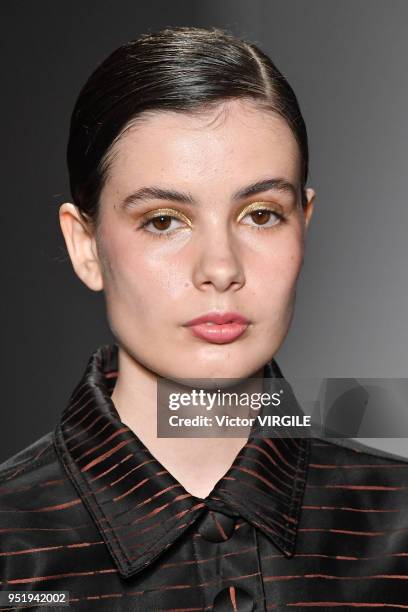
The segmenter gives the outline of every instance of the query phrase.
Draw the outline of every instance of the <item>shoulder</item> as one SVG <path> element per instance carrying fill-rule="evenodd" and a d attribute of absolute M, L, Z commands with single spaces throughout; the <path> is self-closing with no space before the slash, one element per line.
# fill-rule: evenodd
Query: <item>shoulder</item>
<path fill-rule="evenodd" d="M 353 439 L 337 439 L 333 440 L 313 438 L 311 442 L 308 466 L 308 482 L 309 488 L 317 496 L 331 498 L 337 494 L 341 497 L 346 494 L 360 504 L 364 498 L 367 504 L 371 497 L 373 507 L 379 507 L 380 500 L 394 507 L 406 508 L 408 503 L 408 458 L 370 447 Z"/>
<path fill-rule="evenodd" d="M 57 454 L 54 442 L 54 431 L 46 434 L 4 462 L 0 466 L 0 533 L 3 533 L 1 529 L 10 526 L 25 514 L 25 519 L 30 522 L 41 515 L 41 508 L 50 509 L 61 500 L 78 497 Z"/>
<path fill-rule="evenodd" d="M 395 463 L 406 465 L 408 468 L 408 457 L 395 453 L 381 449 L 372 447 L 353 438 L 321 438 L 315 437 L 311 439 L 311 452 L 319 455 L 319 453 L 338 458 L 349 458 L 358 462 L 363 459 L 371 460 L 373 464 L 388 463 L 392 466 Z"/>
<path fill-rule="evenodd" d="M 51 431 L 40 438 L 2 463 L 0 465 L 0 483 L 13 481 L 20 478 L 35 477 L 39 467 L 45 464 L 57 464 L 58 461 L 54 446 L 54 432 Z"/>
<path fill-rule="evenodd" d="M 90 541 L 97 543 L 100 538 L 97 528 L 85 508 L 82 499 L 68 476 L 56 450 L 54 432 L 49 432 L 32 444 L 16 454 L 0 465 L 0 551 L 0 578 L 7 576 L 11 584 L 24 583 L 30 589 L 39 576 L 75 575 L 78 567 L 78 551 Z"/>

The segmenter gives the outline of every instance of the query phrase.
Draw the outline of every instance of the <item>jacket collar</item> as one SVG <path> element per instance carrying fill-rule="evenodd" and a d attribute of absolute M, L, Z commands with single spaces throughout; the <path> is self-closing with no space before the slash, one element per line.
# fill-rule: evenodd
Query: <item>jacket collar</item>
<path fill-rule="evenodd" d="M 310 440 L 284 437 L 262 438 L 251 435 L 227 472 L 218 482 L 207 498 L 201 499 L 189 494 L 183 487 L 152 455 L 137 436 L 122 422 L 110 397 L 117 377 L 118 359 L 118 345 L 102 345 L 91 355 L 84 374 L 74 391 L 55 431 L 55 443 L 59 457 L 75 487 L 97 526 L 122 576 L 131 576 L 147 566 L 180 537 L 207 509 L 218 510 L 233 516 L 240 516 L 264 533 L 287 558 L 294 554 L 296 534 L 305 483 Z M 264 366 L 264 378 L 283 377 L 275 361 L 271 360 Z"/>

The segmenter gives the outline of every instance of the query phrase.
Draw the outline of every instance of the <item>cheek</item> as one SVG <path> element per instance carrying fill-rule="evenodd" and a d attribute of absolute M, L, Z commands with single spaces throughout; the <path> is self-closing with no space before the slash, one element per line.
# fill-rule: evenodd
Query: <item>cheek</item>
<path fill-rule="evenodd" d="M 146 262 L 143 257 L 143 252 L 137 253 L 134 246 L 125 233 L 119 233 L 115 235 L 106 231 L 100 237 L 102 271 L 104 283 L 104 292 L 109 303 L 121 301 L 138 292 L 144 284 L 144 277 L 148 271 L 146 267 Z"/>
<path fill-rule="evenodd" d="M 295 289 L 296 283 L 298 277 L 302 266 L 304 253 L 303 242 L 297 231 L 292 231 L 281 235 L 272 240 L 262 249 L 262 253 L 258 252 L 257 257 L 252 263 L 252 276 L 256 283 L 258 291 L 269 296 L 274 296 L 290 293 Z"/>
<path fill-rule="evenodd" d="M 187 276 L 183 267 L 174 262 L 170 262 L 162 253 L 155 254 L 152 249 L 147 249 L 124 234 L 115 239 L 110 236 L 104 249 L 103 266 L 104 286 L 105 294 L 112 307 L 124 307 L 128 306 L 132 308 L 147 309 L 146 313 L 153 309 L 158 310 L 162 306 L 166 307 L 166 298 L 175 298 L 182 292 L 186 285 Z"/>

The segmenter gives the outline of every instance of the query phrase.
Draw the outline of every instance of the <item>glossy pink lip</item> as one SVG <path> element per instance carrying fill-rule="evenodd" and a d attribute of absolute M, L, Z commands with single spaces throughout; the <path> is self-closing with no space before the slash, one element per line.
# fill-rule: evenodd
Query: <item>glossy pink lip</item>
<path fill-rule="evenodd" d="M 246 318 L 239 314 L 234 312 L 227 312 L 223 313 L 216 312 L 203 315 L 192 320 L 184 325 L 189 327 L 194 335 L 209 342 L 220 344 L 232 342 L 244 333 L 250 323 Z"/>

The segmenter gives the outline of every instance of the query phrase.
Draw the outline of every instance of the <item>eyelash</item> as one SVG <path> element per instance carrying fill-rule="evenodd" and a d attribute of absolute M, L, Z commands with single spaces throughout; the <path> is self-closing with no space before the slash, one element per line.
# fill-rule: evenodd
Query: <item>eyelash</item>
<path fill-rule="evenodd" d="M 151 235 L 151 236 L 160 238 L 169 236 L 179 228 L 171 229 L 173 230 L 151 231 L 145 229 L 152 220 L 162 217 L 176 219 L 183 222 L 187 217 L 175 215 L 173 210 L 165 209 L 160 209 L 156 213 L 144 218 L 138 227 L 140 229 Z M 287 222 L 287 219 L 285 215 L 275 210 L 270 209 L 266 207 L 261 207 L 250 210 L 240 217 L 242 219 L 246 217 L 246 216 L 259 211 L 271 213 L 277 217 L 278 221 L 271 226 L 256 225 L 250 225 L 251 229 L 262 230 L 272 229 L 277 226 Z"/>

